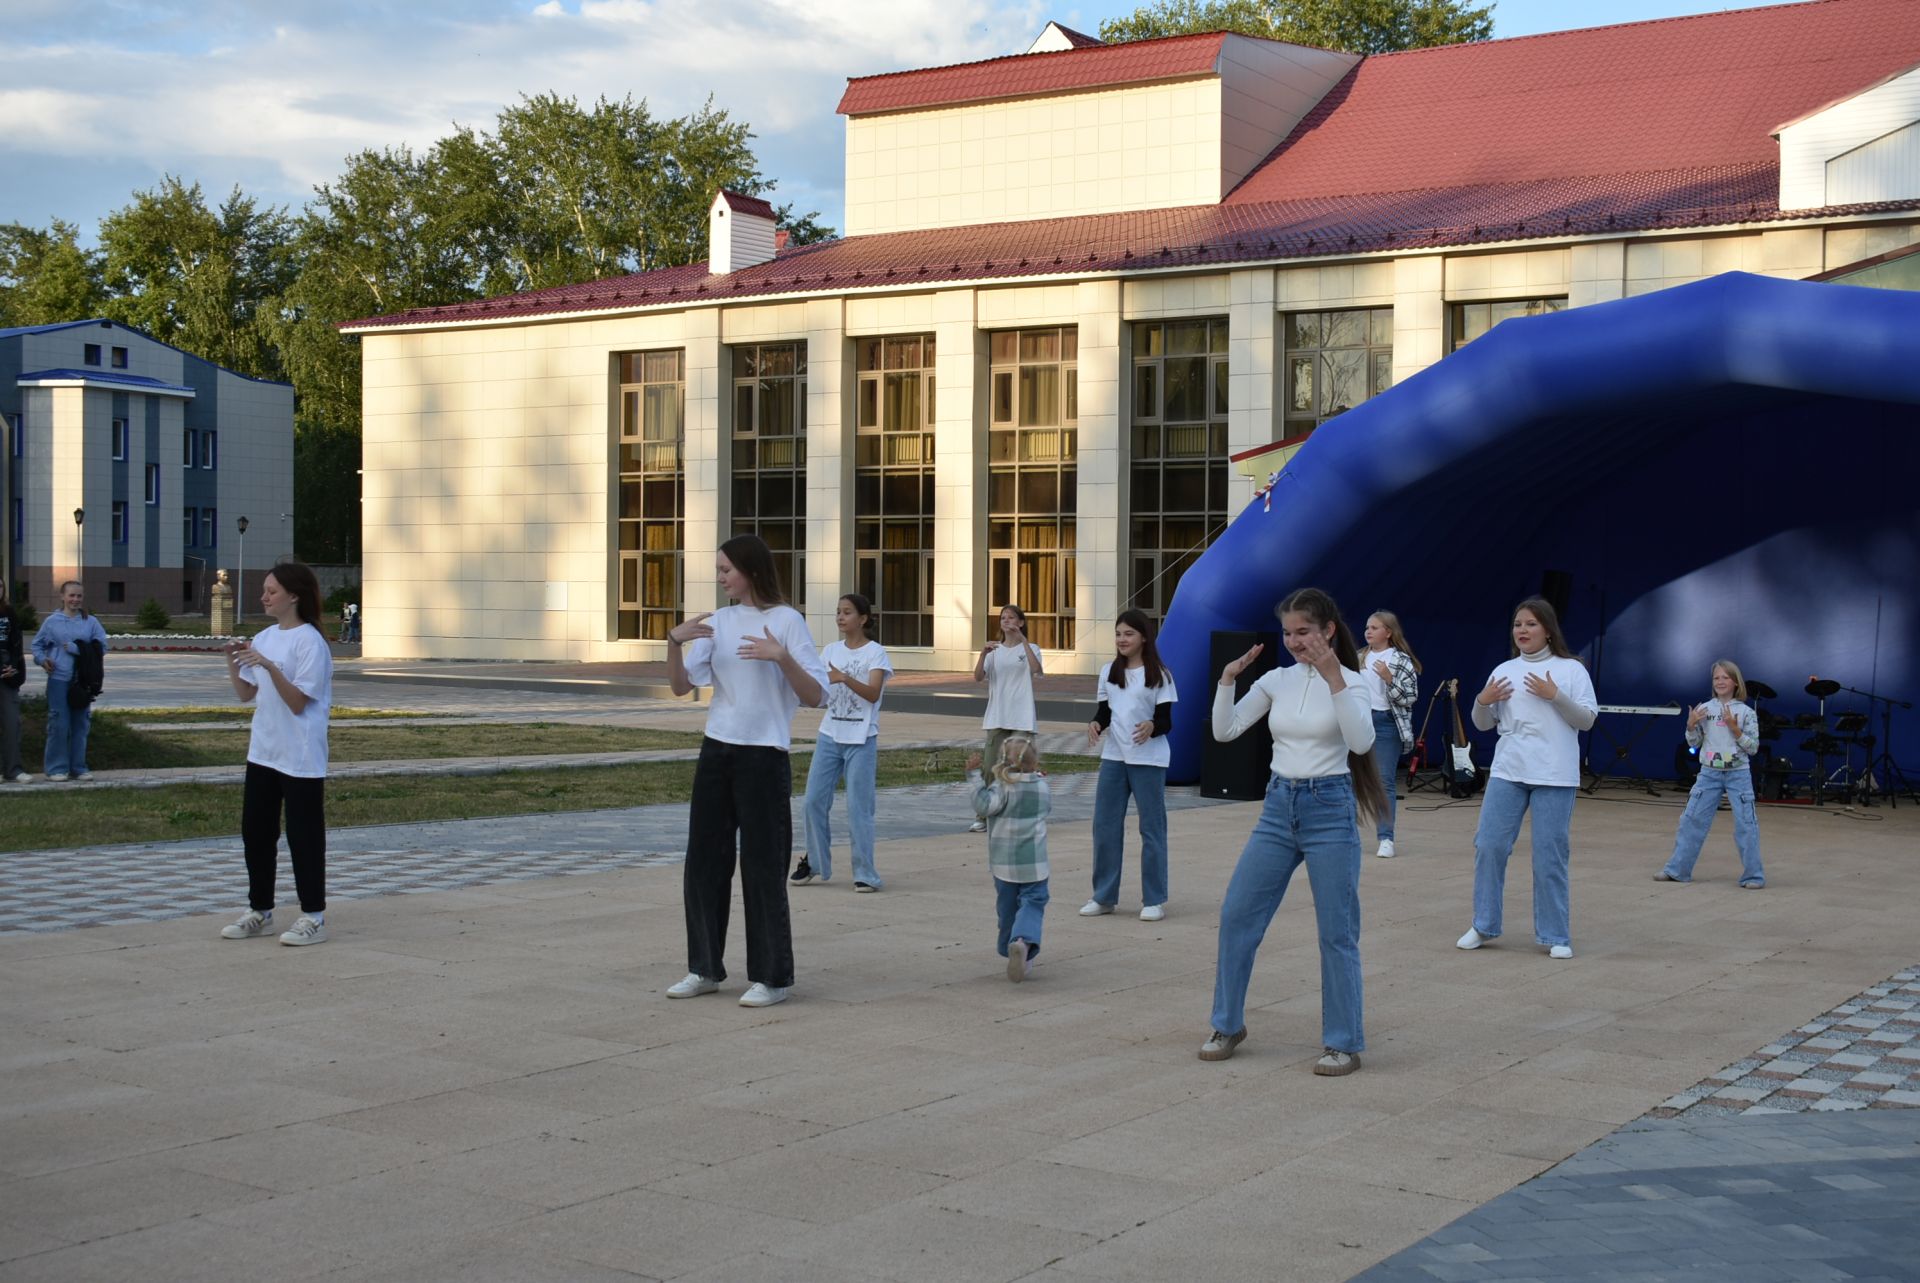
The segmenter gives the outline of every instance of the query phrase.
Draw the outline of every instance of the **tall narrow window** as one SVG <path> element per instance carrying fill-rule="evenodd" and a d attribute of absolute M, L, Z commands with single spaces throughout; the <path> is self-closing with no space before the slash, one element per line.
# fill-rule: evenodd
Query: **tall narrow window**
<path fill-rule="evenodd" d="M 807 355 L 804 343 L 784 343 L 733 347 L 732 500 L 731 534 L 757 534 L 769 545 L 787 598 L 797 608 L 804 609 Z"/>
<path fill-rule="evenodd" d="M 187 547 L 193 547 L 197 546 L 199 511 L 196 507 L 185 507 L 183 511 L 183 544 Z"/>
<path fill-rule="evenodd" d="M 11 440 L 11 452 L 13 457 L 20 458 L 24 456 L 24 417 L 22 413 L 12 413 L 7 416 Z"/>
<path fill-rule="evenodd" d="M 1181 577 L 1228 521 L 1228 322 L 1220 319 L 1139 323 L 1133 326 L 1134 353 L 1129 503 L 1130 527 L 1126 605 L 1163 618 Z"/>
<path fill-rule="evenodd" d="M 676 622 L 681 604 L 681 524 L 685 516 L 683 451 L 685 426 L 684 352 L 675 350 L 619 355 L 620 409 L 617 430 L 617 636 L 622 639 L 663 639 Z"/>
<path fill-rule="evenodd" d="M 1282 440 L 1310 434 L 1317 426 L 1392 386 L 1393 311 L 1390 307 L 1290 314 L 1286 319 L 1286 395 Z"/>
<path fill-rule="evenodd" d="M 113 460 L 122 461 L 127 458 L 128 420 L 121 418 L 113 418 L 111 422 L 110 436 L 111 446 L 111 456 Z"/>
<path fill-rule="evenodd" d="M 111 541 L 116 544 L 125 544 L 128 539 L 128 505 L 126 501 L 113 501 L 111 507 Z"/>
<path fill-rule="evenodd" d="M 876 608 L 880 642 L 889 646 L 931 646 L 933 642 L 932 560 L 934 545 L 934 337 L 930 334 L 857 340 L 855 508 L 856 590 L 871 600 Z"/>
<path fill-rule="evenodd" d="M 1456 303 L 1449 306 L 1449 351 L 1454 351 L 1484 334 L 1504 320 L 1522 316 L 1535 316 L 1565 310 L 1568 300 L 1564 297 L 1545 297 L 1541 298 L 1477 303 Z"/>
<path fill-rule="evenodd" d="M 160 501 L 160 465 L 150 463 L 145 466 L 145 484 L 144 495 L 145 503 L 149 505 L 157 505 Z"/>
<path fill-rule="evenodd" d="M 218 530 L 216 509 L 210 507 L 202 509 L 201 513 L 202 527 L 202 536 L 200 546 L 208 548 L 217 547 L 217 540 Z"/>
<path fill-rule="evenodd" d="M 1028 612 L 1029 638 L 1041 648 L 1072 649 L 1075 644 L 1074 611 L 1077 504 L 1077 329 L 1063 327 L 1000 332 L 991 336 L 988 498 L 988 610 L 1012 603 Z"/>
<path fill-rule="evenodd" d="M 197 431 L 189 428 L 183 430 L 184 460 L 184 467 L 191 468 L 196 466 L 197 457 L 198 435 Z"/>
<path fill-rule="evenodd" d="M 209 429 L 200 432 L 201 460 L 201 468 L 209 470 L 217 469 L 218 459 L 217 442 L 218 436 L 217 431 Z"/>

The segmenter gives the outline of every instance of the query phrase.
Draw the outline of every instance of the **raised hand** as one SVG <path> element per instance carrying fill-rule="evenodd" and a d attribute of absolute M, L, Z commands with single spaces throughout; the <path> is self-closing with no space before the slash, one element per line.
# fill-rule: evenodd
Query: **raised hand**
<path fill-rule="evenodd" d="M 1550 702 L 1558 695 L 1559 689 L 1549 674 L 1538 674 L 1528 673 L 1525 678 L 1525 688 L 1528 693 L 1536 697 Z"/>
<path fill-rule="evenodd" d="M 1723 706 L 1719 719 L 1722 725 L 1738 734 L 1740 727 L 1740 720 L 1731 702 Z"/>
<path fill-rule="evenodd" d="M 831 665 L 828 665 L 829 673 L 829 684 L 847 684 L 847 675 L 841 670 Z"/>
<path fill-rule="evenodd" d="M 1323 677 L 1330 677 L 1339 666 L 1338 657 L 1325 637 L 1316 633 L 1308 635 L 1303 641 L 1297 653 L 1298 659 L 1321 673 Z"/>
<path fill-rule="evenodd" d="M 712 626 L 706 622 L 711 616 L 712 612 L 702 612 L 691 617 L 669 631 L 669 639 L 682 645 L 695 639 L 712 637 L 714 633 Z"/>
<path fill-rule="evenodd" d="M 1228 663 L 1223 669 L 1220 685 L 1232 685 L 1244 670 L 1260 655 L 1264 648 L 1264 643 L 1256 643 L 1253 647 L 1238 658 Z"/>
<path fill-rule="evenodd" d="M 744 639 L 736 652 L 739 658 L 778 663 L 786 657 L 788 651 L 775 639 L 769 626 L 762 637 Z"/>
<path fill-rule="evenodd" d="M 1383 681 L 1392 681 L 1391 671 L 1385 661 L 1375 660 L 1372 665 L 1373 672 Z"/>
<path fill-rule="evenodd" d="M 1509 700 L 1513 692 L 1512 684 L 1507 679 L 1495 677 L 1489 680 L 1488 684 L 1476 698 L 1476 702 L 1484 706 L 1489 706 Z"/>
<path fill-rule="evenodd" d="M 1698 726 L 1710 716 L 1710 710 L 1708 705 L 1703 703 L 1690 709 L 1687 722 L 1687 729 L 1691 730 Z"/>

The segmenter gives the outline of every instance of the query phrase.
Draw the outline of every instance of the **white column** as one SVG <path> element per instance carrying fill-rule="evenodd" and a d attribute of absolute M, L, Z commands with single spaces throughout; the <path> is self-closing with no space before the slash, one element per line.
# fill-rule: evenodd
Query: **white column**
<path fill-rule="evenodd" d="M 805 492 L 805 596 L 809 626 L 821 644 L 835 635 L 833 620 L 839 595 L 852 590 L 854 574 L 850 526 L 853 488 L 853 363 L 846 341 L 843 298 L 819 298 L 806 302 L 804 338 L 808 372 Z"/>
<path fill-rule="evenodd" d="M 1269 267 L 1230 273 L 1228 450 L 1231 455 L 1275 441 L 1282 437 L 1280 411 L 1282 360 L 1276 272 Z M 1255 483 L 1235 475 L 1230 478 L 1229 516 L 1236 516 L 1250 500 Z"/>
<path fill-rule="evenodd" d="M 681 534 L 684 612 L 690 614 L 717 609 L 720 604 L 714 566 L 723 514 L 722 495 L 730 467 L 726 455 L 729 443 L 730 375 L 724 364 L 725 351 L 720 342 L 720 311 L 714 307 L 685 314 L 685 350 L 686 414 L 683 461 L 685 506 Z"/>
<path fill-rule="evenodd" d="M 1394 338 L 1393 365 L 1394 383 L 1398 384 L 1441 359 L 1445 351 L 1445 317 L 1443 259 L 1436 254 L 1397 259 L 1394 264 Z"/>
<path fill-rule="evenodd" d="M 1120 394 L 1121 330 L 1121 285 L 1116 279 L 1082 282 L 1076 288 L 1078 377 L 1076 586 L 1075 605 L 1077 663 L 1065 671 L 1088 671 L 1111 652 L 1110 629 L 1121 607 L 1122 491 L 1126 467 Z"/>
<path fill-rule="evenodd" d="M 934 664 L 943 668 L 970 668 L 987 634 L 980 612 L 991 608 L 985 601 L 985 436 L 988 356 L 985 336 L 977 328 L 974 291 L 963 289 L 935 294 L 931 309 L 936 348 L 935 385 Z"/>

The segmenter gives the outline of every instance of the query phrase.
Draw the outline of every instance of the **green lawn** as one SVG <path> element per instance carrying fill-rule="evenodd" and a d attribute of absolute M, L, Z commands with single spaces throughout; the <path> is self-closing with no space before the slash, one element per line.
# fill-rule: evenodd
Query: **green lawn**
<path fill-rule="evenodd" d="M 683 761 L 596 768 L 538 769 L 475 777 L 405 776 L 332 780 L 327 785 L 327 814 L 330 827 L 609 809 L 688 800 L 695 762 Z M 0 850 L 22 850 L 230 836 L 237 833 L 242 798 L 240 785 L 182 785 L 156 790 L 42 784 L 28 788 L 4 785 L 5 825 L 0 827 Z M 881 788 L 962 780 L 966 749 L 882 751 L 877 780 Z M 1098 758 L 1052 755 L 1047 763 L 1050 773 L 1067 774 L 1097 770 Z M 803 793 L 811 754 L 796 752 L 792 759 L 794 793 Z"/>

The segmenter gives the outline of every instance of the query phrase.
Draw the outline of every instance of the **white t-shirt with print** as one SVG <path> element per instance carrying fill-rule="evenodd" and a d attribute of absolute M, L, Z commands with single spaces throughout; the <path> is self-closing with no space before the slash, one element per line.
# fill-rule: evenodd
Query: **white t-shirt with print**
<path fill-rule="evenodd" d="M 1496 667 L 1488 679 L 1505 678 L 1512 686 L 1510 698 L 1487 709 L 1499 732 L 1490 775 L 1512 782 L 1539 786 L 1576 787 L 1581 784 L 1579 733 L 1552 704 L 1526 691 L 1525 680 L 1528 675 L 1549 674 L 1559 690 L 1575 704 L 1591 712 L 1598 707 L 1589 671 L 1578 659 L 1553 656 L 1543 650 L 1537 659 L 1515 657 Z M 1476 725 L 1485 716 L 1476 709 Z"/>
<path fill-rule="evenodd" d="M 326 641 L 315 627 L 304 623 L 292 628 L 269 627 L 252 637 L 252 648 L 274 665 L 309 701 L 298 715 L 289 708 L 270 676 L 256 665 L 247 664 L 237 670 L 238 679 L 256 687 L 248 761 L 296 778 L 325 778 L 328 767 L 328 722 L 331 704 L 332 659 Z"/>
<path fill-rule="evenodd" d="M 1117 687 L 1109 681 L 1108 670 L 1103 669 L 1096 686 L 1096 700 L 1106 702 L 1112 714 L 1111 724 L 1102 738 L 1102 758 L 1134 765 L 1167 768 L 1170 763 L 1169 736 L 1152 736 L 1143 744 L 1133 743 L 1133 733 L 1137 723 L 1153 721 L 1158 706 L 1178 702 L 1172 673 L 1162 667 L 1160 685 L 1153 687 L 1146 686 L 1146 669 L 1144 665 L 1126 669 L 1124 683 Z"/>
<path fill-rule="evenodd" d="M 847 685 L 835 683 L 827 686 L 827 702 L 819 733 L 840 743 L 857 745 L 878 734 L 880 704 L 884 698 L 884 685 L 878 699 L 868 702 Z M 853 649 L 842 640 L 836 640 L 824 648 L 821 658 L 830 669 L 836 669 L 864 685 L 874 672 L 894 673 L 887 652 L 879 643 L 870 640 Z"/>
<path fill-rule="evenodd" d="M 1037 663 L 1029 665 L 1029 644 L 1010 646 L 1001 643 L 986 654 L 983 667 L 988 681 L 988 699 L 983 724 L 984 729 L 1023 730 L 1036 730 L 1036 718 L 1033 677 L 1042 670 Z M 1039 652 L 1035 648 L 1032 653 L 1037 658 Z"/>
<path fill-rule="evenodd" d="M 749 638 L 761 638 L 767 630 L 823 688 L 827 686 L 827 672 L 801 614 L 784 604 L 764 610 L 736 603 L 715 612 L 705 621 L 714 629 L 712 637 L 697 639 L 684 648 L 684 668 L 692 685 L 713 687 L 705 735 L 729 744 L 790 748 L 792 718 L 801 701 L 779 664 L 738 656 L 739 647 Z"/>

